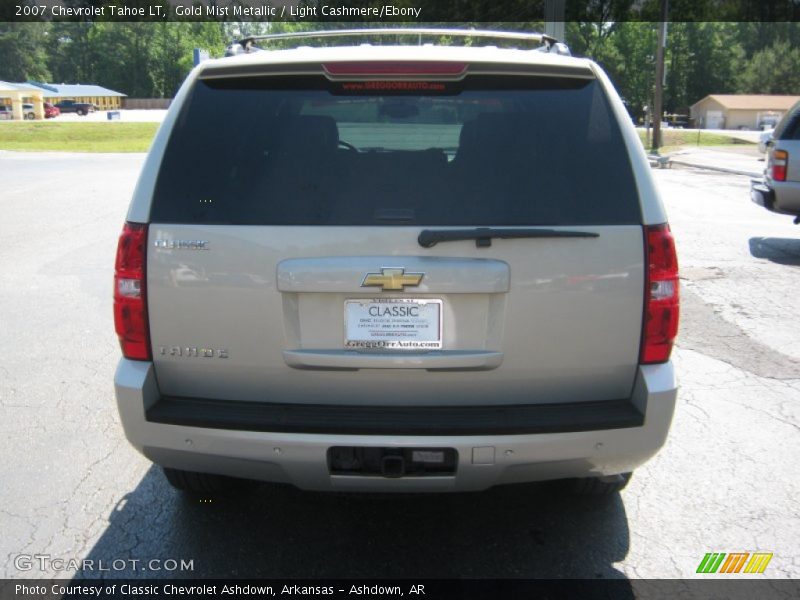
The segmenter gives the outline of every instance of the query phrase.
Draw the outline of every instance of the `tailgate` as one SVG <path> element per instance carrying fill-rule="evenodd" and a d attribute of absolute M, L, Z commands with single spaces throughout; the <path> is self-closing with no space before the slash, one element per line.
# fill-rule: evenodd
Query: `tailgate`
<path fill-rule="evenodd" d="M 165 395 L 283 402 L 389 404 L 496 404 L 602 400 L 629 397 L 636 369 L 641 331 L 643 276 L 641 227 L 597 227 L 598 238 L 495 240 L 488 250 L 466 241 L 441 244 L 421 254 L 417 241 L 418 229 L 400 228 L 371 229 L 288 227 L 262 227 L 150 225 L 151 240 L 203 240 L 207 251 L 158 247 L 152 242 L 148 263 L 149 312 L 158 384 Z M 348 348 L 346 302 L 367 299 L 440 300 L 441 349 Z M 361 286 L 368 275 L 388 268 L 424 275 L 419 285 L 396 291 Z M 393 249 L 397 254 L 371 254 L 376 248 Z"/>
<path fill-rule="evenodd" d="M 375 77 L 365 77 L 366 66 L 357 64 L 359 81 L 341 80 L 347 66 L 320 65 L 301 75 L 229 75 L 194 82 L 171 132 L 158 175 L 151 208 L 147 265 L 148 312 L 158 386 L 165 395 L 248 401 L 345 404 L 427 405 L 528 404 L 622 399 L 630 396 L 638 363 L 644 296 L 642 216 L 628 153 L 603 87 L 590 73 L 498 76 L 496 66 L 460 65 L 456 68 L 394 63 L 375 66 Z M 481 230 L 490 228 L 516 230 L 514 239 L 447 240 L 430 247 L 417 241 L 422 230 Z M 526 237 L 528 230 L 550 230 L 546 237 Z"/>

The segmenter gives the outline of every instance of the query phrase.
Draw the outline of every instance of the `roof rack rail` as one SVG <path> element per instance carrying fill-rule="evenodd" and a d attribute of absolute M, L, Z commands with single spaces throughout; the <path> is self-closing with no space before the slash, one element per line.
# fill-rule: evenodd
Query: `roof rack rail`
<path fill-rule="evenodd" d="M 313 30 L 306 31 L 272 34 L 245 37 L 230 44 L 226 51 L 226 56 L 230 56 L 264 50 L 254 44 L 260 41 L 272 41 L 296 39 L 365 36 L 390 36 L 394 35 L 411 36 L 418 36 L 418 42 L 421 46 L 423 36 L 446 36 L 468 38 L 483 38 L 501 40 L 514 40 L 541 44 L 536 50 L 547 52 L 552 52 L 562 55 L 571 55 L 568 47 L 551 36 L 540 33 L 449 28 L 364 28 L 362 29 Z"/>

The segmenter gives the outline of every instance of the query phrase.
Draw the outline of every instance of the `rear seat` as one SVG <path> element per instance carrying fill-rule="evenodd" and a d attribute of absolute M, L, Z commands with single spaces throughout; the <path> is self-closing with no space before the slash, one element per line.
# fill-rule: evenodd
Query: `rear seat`
<path fill-rule="evenodd" d="M 305 115 L 286 118 L 278 123 L 266 140 L 264 171 L 259 178 L 260 183 L 251 200 L 253 211 L 265 210 L 273 218 L 289 224 L 291 215 L 304 219 L 323 219 L 328 210 L 327 192 L 335 185 L 336 171 L 333 165 L 339 143 L 338 128 L 334 119 L 328 116 Z"/>
<path fill-rule="evenodd" d="M 555 169 L 552 161 L 564 158 L 557 152 L 555 157 L 552 151 L 560 142 L 537 121 L 536 127 L 530 126 L 531 115 L 523 113 L 481 113 L 473 120 L 464 123 L 460 134 L 458 150 L 451 165 L 451 185 L 465 221 L 470 221 L 470 215 L 485 214 L 487 203 L 504 202 L 503 212 L 522 222 L 528 221 L 527 215 L 535 212 L 537 219 L 547 221 L 548 206 L 561 200 L 549 197 L 545 190 L 552 188 L 553 179 L 563 169 Z"/>
<path fill-rule="evenodd" d="M 338 128 L 334 119 L 329 116 L 306 115 L 302 116 L 290 117 L 278 125 L 277 134 L 270 146 L 275 155 L 291 158 L 302 156 L 309 158 L 328 158 L 334 153 L 338 146 L 339 138 Z"/>
<path fill-rule="evenodd" d="M 447 158 L 443 150 L 437 148 L 417 151 L 374 151 L 359 153 L 351 152 L 341 155 L 337 162 L 340 179 L 333 183 L 337 193 L 346 195 L 336 203 L 336 218 L 357 224 L 374 224 L 381 214 L 398 209 L 416 219 L 426 221 L 425 212 L 433 209 L 440 204 L 433 201 L 433 197 L 448 193 L 446 180 Z M 377 204 L 376 197 L 381 200 Z"/>
<path fill-rule="evenodd" d="M 448 159 L 442 149 L 414 151 L 379 151 L 357 152 L 339 147 L 339 134 L 337 124 L 331 116 L 309 116 L 290 117 L 274 126 L 272 135 L 266 136 L 265 159 L 256 192 L 250 198 L 253 212 L 263 211 L 289 225 L 293 219 L 313 219 L 326 221 L 333 217 L 356 224 L 375 224 L 378 212 L 395 210 L 412 211 L 415 218 L 425 220 L 425 213 L 442 205 L 434 199 L 450 193 L 447 181 Z M 378 210 L 374 209 L 376 196 L 380 198 Z"/>

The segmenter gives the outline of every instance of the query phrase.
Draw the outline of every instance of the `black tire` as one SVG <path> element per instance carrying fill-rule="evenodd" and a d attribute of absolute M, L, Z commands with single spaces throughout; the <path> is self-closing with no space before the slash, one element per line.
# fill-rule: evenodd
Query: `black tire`
<path fill-rule="evenodd" d="M 166 478 L 173 488 L 183 492 L 194 494 L 211 494 L 223 492 L 231 490 L 241 486 L 242 481 L 237 479 L 220 475 L 187 471 L 165 467 L 162 467 Z"/>
<path fill-rule="evenodd" d="M 79 109 L 78 108 L 77 113 L 79 116 L 85 116 L 87 115 L 87 111 L 84 109 Z"/>
<path fill-rule="evenodd" d="M 25 119 L 28 120 L 33 120 L 35 117 L 34 113 L 26 113 L 25 115 Z"/>
<path fill-rule="evenodd" d="M 626 487 L 633 474 L 629 472 L 614 476 L 601 478 L 599 477 L 581 478 L 572 480 L 571 490 L 574 494 L 584 496 L 607 496 L 617 493 Z"/>

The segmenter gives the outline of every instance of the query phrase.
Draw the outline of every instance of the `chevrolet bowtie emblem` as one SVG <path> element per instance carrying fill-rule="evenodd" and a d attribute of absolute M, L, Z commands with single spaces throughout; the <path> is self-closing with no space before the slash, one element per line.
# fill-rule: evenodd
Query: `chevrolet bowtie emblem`
<path fill-rule="evenodd" d="M 361 285 L 362 287 L 381 286 L 384 291 L 391 290 L 403 290 L 405 286 L 418 286 L 424 275 L 423 273 L 405 273 L 404 268 L 383 268 L 380 273 L 367 273 Z"/>

